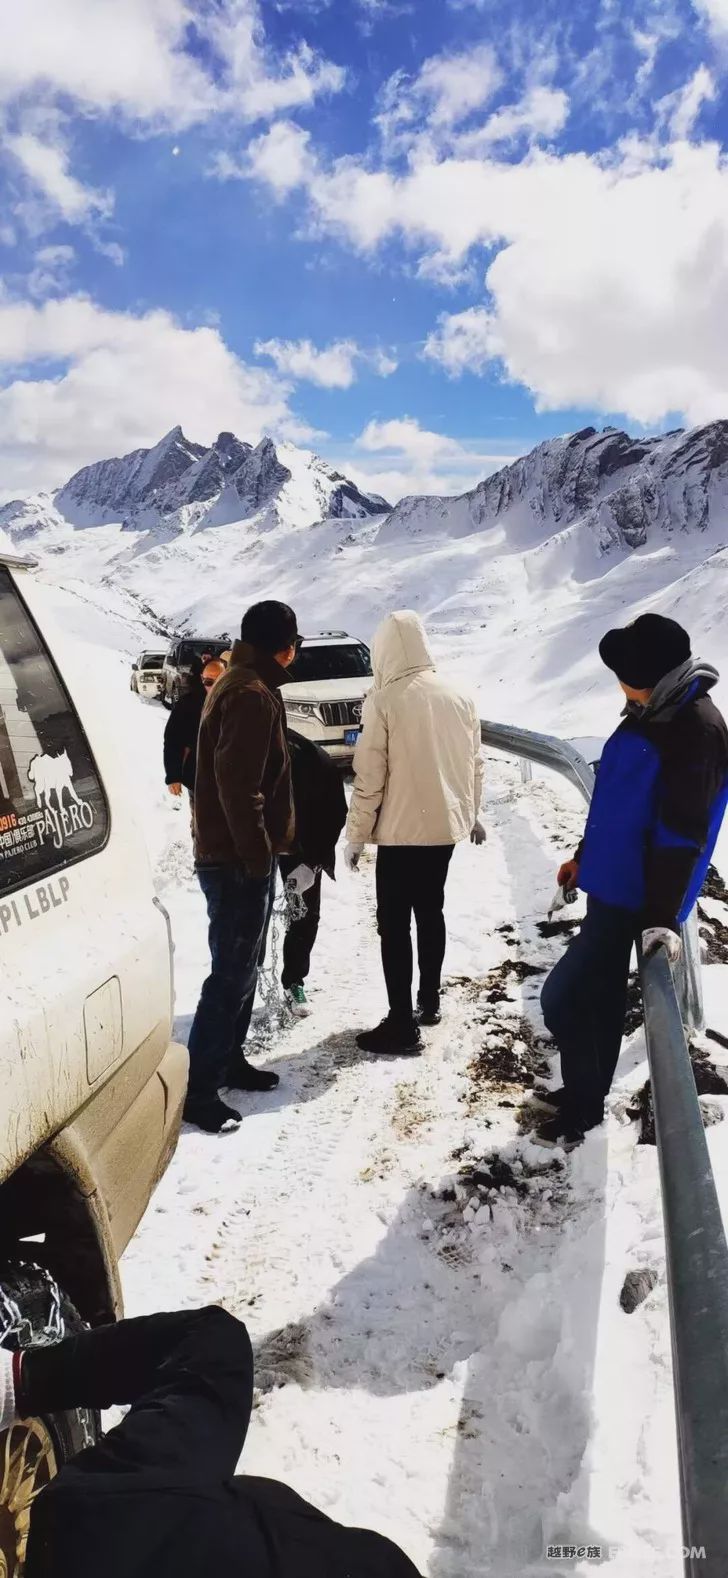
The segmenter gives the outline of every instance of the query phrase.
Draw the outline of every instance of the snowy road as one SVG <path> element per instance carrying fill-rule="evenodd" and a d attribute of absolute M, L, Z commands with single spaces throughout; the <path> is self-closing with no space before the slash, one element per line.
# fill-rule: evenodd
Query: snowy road
<path fill-rule="evenodd" d="M 574 843 L 584 812 L 563 786 L 540 780 L 525 788 L 510 763 L 488 763 L 488 846 L 457 851 L 449 894 L 449 985 L 443 1026 L 428 1034 L 427 1055 L 411 1062 L 367 1059 L 356 1048 L 352 1032 L 377 1020 L 383 1007 L 374 917 L 373 863 L 327 887 L 312 980 L 313 1017 L 258 1036 L 259 1055 L 282 1075 L 271 1097 L 236 1097 L 245 1120 L 236 1135 L 213 1138 L 187 1132 L 123 1265 L 129 1312 L 215 1300 L 247 1320 L 257 1352 L 258 1397 L 244 1462 L 249 1472 L 282 1476 L 338 1519 L 374 1526 L 400 1542 L 427 1578 L 503 1578 L 594 1571 L 594 1564 L 547 1559 L 548 1544 L 601 1546 L 613 1578 L 676 1578 L 681 1571 L 665 1281 L 631 1317 L 618 1304 L 624 1273 L 633 1266 L 664 1268 L 656 1158 L 622 1116 L 626 1091 L 644 1083 L 644 1046 L 639 1029 L 624 1054 L 610 1122 L 567 1161 L 555 1161 L 519 1135 L 517 1107 L 540 1057 L 539 982 L 564 942 L 539 931 L 552 892 L 556 854 Z M 191 866 L 186 818 L 157 796 L 153 837 L 161 896 L 171 909 L 177 952 L 178 1035 L 185 1036 L 206 964 L 204 912 Z M 138 717 L 149 744 L 162 723 L 157 709 L 140 708 Z"/>

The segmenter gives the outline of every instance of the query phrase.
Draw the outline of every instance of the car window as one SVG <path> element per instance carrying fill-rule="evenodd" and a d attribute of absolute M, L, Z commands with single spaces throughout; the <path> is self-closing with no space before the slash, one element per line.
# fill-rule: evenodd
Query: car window
<path fill-rule="evenodd" d="M 364 644 L 353 644 L 303 647 L 289 670 L 290 681 L 295 683 L 308 682 L 313 683 L 325 680 L 369 677 L 372 673 L 370 654 Z"/>
<path fill-rule="evenodd" d="M 108 806 L 85 734 L 50 657 L 6 569 L 0 566 L 0 893 L 7 892 L 99 851 L 106 841 L 109 828 Z"/>
<path fill-rule="evenodd" d="M 151 653 L 143 653 L 139 661 L 139 666 L 148 669 L 161 669 L 164 659 L 163 654 Z"/>

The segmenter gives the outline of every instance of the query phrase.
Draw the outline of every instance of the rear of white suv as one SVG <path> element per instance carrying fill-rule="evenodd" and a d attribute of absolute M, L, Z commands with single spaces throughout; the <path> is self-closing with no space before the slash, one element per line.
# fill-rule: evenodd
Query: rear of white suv
<path fill-rule="evenodd" d="M 291 680 L 281 691 L 289 724 L 298 733 L 320 745 L 335 759 L 345 765 L 351 761 L 360 732 L 363 703 L 373 681 L 370 652 L 363 642 L 345 632 L 333 631 L 303 639 L 296 661 L 290 670 Z"/>

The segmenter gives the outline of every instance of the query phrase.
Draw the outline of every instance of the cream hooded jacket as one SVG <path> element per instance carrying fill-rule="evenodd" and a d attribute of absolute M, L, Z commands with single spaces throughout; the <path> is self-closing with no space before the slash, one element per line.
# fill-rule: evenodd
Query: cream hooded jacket
<path fill-rule="evenodd" d="M 363 728 L 354 757 L 355 783 L 347 826 L 347 839 L 354 844 L 444 846 L 469 837 L 480 810 L 483 781 L 479 717 L 473 700 L 457 692 L 437 677 L 423 624 L 415 612 L 403 611 L 388 616 L 378 628 L 372 646 L 374 685 L 366 700 L 363 713 Z"/>

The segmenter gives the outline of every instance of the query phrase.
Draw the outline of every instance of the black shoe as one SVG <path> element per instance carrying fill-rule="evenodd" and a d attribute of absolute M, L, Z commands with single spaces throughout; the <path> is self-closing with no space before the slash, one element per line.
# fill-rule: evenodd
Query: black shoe
<path fill-rule="evenodd" d="M 258 1069 L 249 1063 L 242 1053 L 229 1067 L 226 1074 L 226 1082 L 230 1089 L 248 1092 L 269 1092 L 276 1088 L 280 1082 L 279 1075 L 271 1071 Z"/>
<path fill-rule="evenodd" d="M 532 1143 L 548 1149 L 559 1147 L 568 1152 L 574 1149 L 584 1141 L 584 1131 L 569 1120 L 562 1116 L 556 1116 L 538 1125 L 531 1135 Z"/>
<path fill-rule="evenodd" d="M 442 1017 L 439 1002 L 425 1006 L 422 1002 L 418 1001 L 416 1013 L 416 1021 L 419 1025 L 427 1027 L 435 1027 L 442 1023 Z"/>
<path fill-rule="evenodd" d="M 395 1056 L 419 1056 L 423 1049 L 423 1043 L 418 1024 L 413 1021 L 407 1026 L 401 1027 L 392 1020 L 391 1016 L 387 1016 L 380 1025 L 370 1031 L 357 1035 L 356 1042 L 360 1049 L 373 1054 Z"/>
<path fill-rule="evenodd" d="M 214 1134 L 233 1131 L 238 1128 L 241 1122 L 240 1114 L 234 1109 L 225 1104 L 219 1097 L 197 1097 L 188 1095 L 184 1106 L 183 1115 L 184 1121 L 193 1125 L 207 1133 Z"/>
<path fill-rule="evenodd" d="M 542 1087 L 535 1087 L 532 1091 L 528 1092 L 524 1099 L 524 1106 L 534 1111 L 542 1112 L 546 1116 L 556 1117 L 560 1115 L 565 1096 L 564 1086 L 553 1090 L 548 1090 Z"/>

